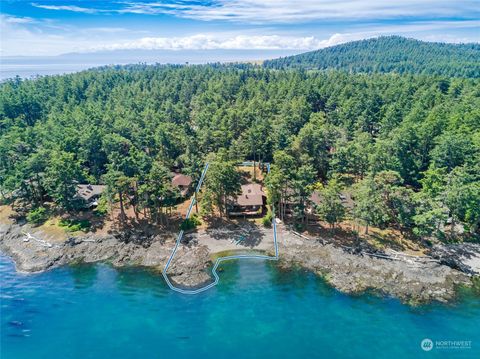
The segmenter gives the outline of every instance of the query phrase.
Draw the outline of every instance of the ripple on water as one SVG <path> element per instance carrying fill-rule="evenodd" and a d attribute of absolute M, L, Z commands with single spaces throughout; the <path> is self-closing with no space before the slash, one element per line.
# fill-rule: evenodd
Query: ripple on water
<path fill-rule="evenodd" d="M 418 343 L 424 338 L 435 340 L 471 340 L 473 344 L 471 351 L 455 352 L 456 357 L 480 357 L 480 335 L 478 329 L 480 318 L 480 300 L 475 296 L 468 296 L 451 305 L 433 304 L 414 308 L 403 305 L 397 300 L 368 294 L 354 297 L 342 294 L 328 286 L 321 278 L 301 270 L 280 270 L 275 263 L 249 260 L 221 263 L 220 285 L 197 295 L 183 295 L 170 290 L 160 276 L 153 272 L 136 268 L 115 269 L 105 265 L 66 267 L 35 275 L 15 274 L 13 264 L 4 256 L 0 259 L 1 307 L 1 359 L 18 359 L 39 357 L 112 357 L 116 358 L 152 357 L 152 352 L 161 353 L 161 357 L 190 358 L 212 357 L 212 353 L 222 353 L 222 357 L 238 357 L 239 353 L 245 358 L 268 357 L 293 357 L 411 358 L 423 355 Z M 432 351 L 432 358 L 450 355 Z"/>

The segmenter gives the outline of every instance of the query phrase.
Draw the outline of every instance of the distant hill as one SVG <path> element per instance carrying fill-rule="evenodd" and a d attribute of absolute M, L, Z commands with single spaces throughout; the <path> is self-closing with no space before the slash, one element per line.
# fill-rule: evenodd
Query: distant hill
<path fill-rule="evenodd" d="M 395 36 L 389 36 L 352 42 L 302 54 L 264 61 L 264 66 L 270 68 L 334 69 L 360 73 L 370 73 L 375 72 L 388 73 L 392 72 L 401 73 L 441 75 L 455 77 L 480 78 L 480 44 L 451 44 L 427 42 Z"/>

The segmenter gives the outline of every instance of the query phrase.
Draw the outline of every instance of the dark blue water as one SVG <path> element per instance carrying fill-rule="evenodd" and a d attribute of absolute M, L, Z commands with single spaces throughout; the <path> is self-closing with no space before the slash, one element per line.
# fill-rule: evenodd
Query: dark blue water
<path fill-rule="evenodd" d="M 314 275 L 301 271 L 281 271 L 271 263 L 248 260 L 224 265 L 220 284 L 211 290 L 194 296 L 181 295 L 168 289 L 161 277 L 151 272 L 139 269 L 116 270 L 106 265 L 67 267 L 40 274 L 26 275 L 15 273 L 13 265 L 6 257 L 0 257 L 1 293 L 1 359 L 45 358 L 315 358 L 480 358 L 480 300 L 473 296 L 466 296 L 454 305 L 446 306 L 438 304 L 415 308 L 403 305 L 395 300 L 366 295 L 355 297 L 346 296 L 332 289 Z M 434 340 L 471 340 L 471 349 L 434 349 L 428 352 L 421 350 L 420 343 L 425 337 Z"/>

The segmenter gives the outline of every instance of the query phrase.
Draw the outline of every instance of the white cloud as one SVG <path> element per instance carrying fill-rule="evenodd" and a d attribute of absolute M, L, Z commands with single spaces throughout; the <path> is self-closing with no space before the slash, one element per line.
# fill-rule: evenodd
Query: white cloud
<path fill-rule="evenodd" d="M 36 22 L 35 20 L 29 17 L 20 17 L 9 15 L 2 15 L 1 18 L 1 20 L 7 23 L 12 24 L 28 24 Z"/>
<path fill-rule="evenodd" d="M 346 31 L 320 36 L 313 36 L 309 33 L 288 32 L 281 29 L 258 27 L 240 31 L 200 33 L 169 37 L 157 32 L 153 29 L 145 30 L 133 30 L 121 27 L 79 27 L 71 25 L 60 26 L 55 20 L 22 18 L 0 13 L 0 56 L 9 56 L 57 55 L 72 52 L 92 52 L 106 50 L 136 49 L 175 50 L 292 50 L 300 52 L 326 47 L 350 41 L 384 35 L 396 34 L 428 40 L 455 42 L 479 42 L 480 34 L 473 29 L 480 28 L 480 20 L 462 21 L 433 21 L 391 25 L 367 25 L 351 27 Z"/>
<path fill-rule="evenodd" d="M 108 9 L 104 8 L 82 7 L 74 5 L 47 5 L 34 3 L 30 5 L 43 9 L 87 13 L 128 13 L 153 15 L 164 14 L 205 21 L 219 20 L 252 23 L 290 23 L 332 19 L 386 19 L 404 17 L 466 17 L 475 18 L 476 15 L 480 15 L 478 0 L 331 0 L 213 0 L 207 4 L 194 0 L 166 0 L 150 2 L 126 1 L 114 3 L 117 7 Z"/>
<path fill-rule="evenodd" d="M 226 36 L 219 34 L 196 34 L 191 36 L 175 37 L 145 37 L 137 40 L 115 43 L 88 48 L 87 51 L 137 49 L 156 50 L 160 49 L 167 50 L 215 50 L 219 49 L 230 50 L 260 49 L 269 50 L 309 50 L 333 45 L 344 41 L 344 35 L 336 34 L 325 40 L 321 40 L 312 36 L 304 37 L 269 35 L 256 35 L 248 36 L 244 35 Z"/>
<path fill-rule="evenodd" d="M 8 15 L 0 15 L 0 53 L 2 56 L 17 55 L 40 55 L 55 54 L 59 52 L 61 48 L 69 47 L 72 41 L 57 35 L 45 33 L 42 29 L 40 20 L 30 21 L 11 21 L 12 16 Z"/>
<path fill-rule="evenodd" d="M 170 0 L 155 2 L 124 2 L 120 8 L 113 11 L 125 13 L 148 14 L 152 15 L 159 14 L 165 14 L 205 21 L 218 20 L 257 23 L 285 23 L 332 19 L 375 19 L 414 16 L 426 16 L 430 17 L 447 16 L 472 16 L 479 13 L 478 0 L 375 0 L 238 0 L 214 0 L 207 4 L 203 4 L 197 1 Z"/>
<path fill-rule="evenodd" d="M 261 35 L 255 34 L 247 35 L 214 33 L 210 34 L 195 34 L 190 36 L 172 37 L 147 37 L 121 42 L 117 42 L 90 47 L 82 50 L 90 51 L 135 49 L 154 50 L 214 50 L 218 49 L 231 50 L 245 50 L 249 49 L 262 50 L 298 50 L 305 51 L 318 49 L 351 41 L 386 35 L 398 34 L 405 36 L 411 36 L 416 33 L 418 38 L 433 41 L 468 42 L 479 41 L 480 37 L 473 38 L 463 37 L 459 38 L 453 35 L 431 34 L 446 29 L 451 30 L 469 28 L 480 28 L 480 20 L 461 22 L 448 21 L 444 22 L 420 22 L 407 25 L 373 26 L 352 32 L 336 33 L 325 39 L 321 39 L 314 36 L 272 35 Z"/>
<path fill-rule="evenodd" d="M 35 3 L 31 3 L 32 6 L 39 8 L 50 10 L 56 10 L 67 11 L 85 13 L 94 13 L 102 11 L 98 9 L 97 9 L 81 7 L 73 5 L 46 5 Z"/>

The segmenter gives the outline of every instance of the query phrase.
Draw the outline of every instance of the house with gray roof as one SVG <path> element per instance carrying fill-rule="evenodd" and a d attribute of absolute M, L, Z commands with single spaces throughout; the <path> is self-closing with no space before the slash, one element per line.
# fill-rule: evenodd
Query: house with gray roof
<path fill-rule="evenodd" d="M 227 208 L 229 216 L 249 216 L 262 215 L 266 200 L 266 196 L 261 185 L 257 183 L 248 183 L 241 186 L 241 193 L 237 196 L 233 198 L 229 198 L 227 201 Z"/>
<path fill-rule="evenodd" d="M 81 199 L 85 202 L 87 208 L 92 208 L 98 206 L 98 200 L 101 196 L 104 191 L 105 191 L 106 187 L 105 185 L 78 184 L 76 186 L 77 191 L 76 196 Z"/>

